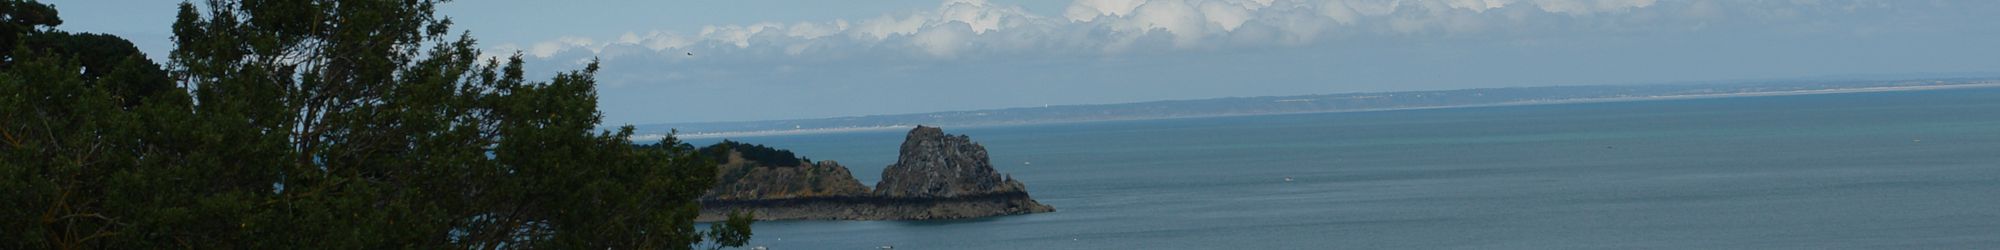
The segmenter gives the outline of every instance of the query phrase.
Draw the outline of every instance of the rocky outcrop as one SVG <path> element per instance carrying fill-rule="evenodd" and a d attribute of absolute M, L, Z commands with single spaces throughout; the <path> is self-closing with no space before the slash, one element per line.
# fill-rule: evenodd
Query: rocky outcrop
<path fill-rule="evenodd" d="M 1033 200 L 1022 183 L 998 172 L 990 163 L 985 148 L 965 136 L 944 134 L 940 128 L 920 126 L 911 130 L 901 148 L 897 162 L 887 167 L 873 192 L 859 185 L 844 168 L 830 161 L 787 168 L 724 165 L 719 175 L 718 186 L 703 198 L 703 210 L 698 220 L 708 221 L 719 220 L 729 211 L 749 211 L 761 220 L 811 219 L 830 220 L 908 220 L 968 218 L 1046 212 L 1053 212 L 1053 208 Z"/>
<path fill-rule="evenodd" d="M 733 158 L 730 162 L 719 166 L 717 185 L 703 196 L 702 200 L 758 200 L 821 197 L 848 197 L 869 195 L 869 189 L 854 178 L 847 168 L 833 161 L 823 161 L 816 163 L 794 162 L 795 165 L 775 165 Z M 732 153 L 732 157 L 737 157 L 738 153 Z"/>
<path fill-rule="evenodd" d="M 885 169 L 874 193 L 879 196 L 888 197 L 924 198 L 970 196 L 992 193 L 1025 192 L 1022 184 L 998 173 L 991 165 L 984 147 L 965 136 L 944 134 L 940 128 L 920 126 L 910 131 L 900 148 L 898 161 Z"/>

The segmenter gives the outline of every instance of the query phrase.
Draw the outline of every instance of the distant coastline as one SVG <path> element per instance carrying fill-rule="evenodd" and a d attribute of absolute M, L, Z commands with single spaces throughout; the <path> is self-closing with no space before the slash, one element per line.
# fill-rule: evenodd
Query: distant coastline
<path fill-rule="evenodd" d="M 1110 104 L 1061 106 L 811 119 L 641 125 L 636 141 L 654 140 L 664 137 L 667 131 L 679 130 L 678 138 L 721 138 L 836 133 L 908 129 L 918 124 L 929 124 L 966 127 L 1219 117 L 1410 110 L 1665 100 L 1910 91 L 2000 87 L 2000 79 L 1982 78 L 1978 79 L 1940 79 L 1858 82 L 1611 86 L 1582 86 L 1390 92 L 1287 96 L 1245 97 Z M 1481 98 L 1492 92 L 1518 92 L 1505 99 Z M 988 118 L 997 114 L 1017 116 L 1001 119 Z M 1341 102 L 1338 106 L 1324 103 Z"/>

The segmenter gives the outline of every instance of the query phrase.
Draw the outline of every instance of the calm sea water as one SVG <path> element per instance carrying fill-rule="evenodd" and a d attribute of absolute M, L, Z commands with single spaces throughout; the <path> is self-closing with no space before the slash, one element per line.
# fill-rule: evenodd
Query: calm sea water
<path fill-rule="evenodd" d="M 1060 210 L 1053 213 L 953 221 L 793 221 L 756 223 L 754 244 L 777 249 L 871 249 L 888 244 L 900 249 L 1235 249 L 1430 248 L 1517 249 L 1590 248 L 2000 248 L 2000 89 L 1920 91 L 1263 116 L 945 129 L 948 133 L 965 134 L 987 146 L 997 169 L 1025 182 L 1035 198 Z M 904 130 L 734 139 L 791 149 L 815 160 L 839 160 L 872 186 L 883 167 L 893 162 Z"/>

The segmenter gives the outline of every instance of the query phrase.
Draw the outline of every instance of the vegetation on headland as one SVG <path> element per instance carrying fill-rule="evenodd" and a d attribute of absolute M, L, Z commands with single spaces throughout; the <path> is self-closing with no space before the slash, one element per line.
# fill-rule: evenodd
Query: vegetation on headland
<path fill-rule="evenodd" d="M 54 7 L 33 1 L 0 0 L 0 125 L 0 215 L 0 249 L 311 248 L 348 249 L 526 248 L 639 249 L 741 246 L 750 239 L 749 217 L 740 214 L 699 231 L 693 221 L 701 210 L 697 199 L 715 183 L 715 164 L 671 135 L 649 147 L 632 147 L 630 127 L 600 132 L 595 87 L 596 64 L 537 83 L 524 79 L 519 55 L 503 61 L 481 55 L 470 35 L 450 36 L 449 19 L 433 14 L 442 0 L 277 1 L 253 0 L 182 3 L 172 29 L 175 47 L 164 66 L 154 63 L 121 37 L 57 30 L 62 21 Z"/>
<path fill-rule="evenodd" d="M 868 187 L 856 181 L 849 170 L 833 161 L 807 162 L 801 158 L 790 158 L 791 151 L 732 141 L 725 141 L 700 149 L 706 155 L 711 155 L 719 162 L 716 183 L 701 199 L 705 208 L 716 202 L 733 200 L 828 196 L 849 196 L 867 193 Z M 719 211 L 709 210 L 704 215 L 705 220 L 715 220 Z M 753 156 L 762 159 L 752 160 Z"/>
<path fill-rule="evenodd" d="M 797 157 L 794 153 L 788 150 L 769 147 L 764 145 L 744 143 L 726 139 L 711 146 L 702 147 L 699 151 L 711 159 L 716 159 L 719 163 L 726 164 L 731 163 L 729 155 L 732 150 L 738 154 L 743 159 L 760 163 L 765 166 L 774 167 L 789 167 L 798 166 L 800 162 L 811 163 L 810 159 Z"/>

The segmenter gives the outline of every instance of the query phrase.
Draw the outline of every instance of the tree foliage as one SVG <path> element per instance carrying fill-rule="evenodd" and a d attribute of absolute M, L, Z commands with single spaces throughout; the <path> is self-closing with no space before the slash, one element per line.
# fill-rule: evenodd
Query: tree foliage
<path fill-rule="evenodd" d="M 175 47 L 165 68 L 151 62 L 125 40 L 109 35 L 61 33 L 54 9 L 34 1 L 4 0 L 6 42 L 13 48 L 0 54 L 0 163 L 0 243 L 0 248 L 523 248 L 690 248 L 698 245 L 741 246 L 750 236 L 747 216 L 715 224 L 706 232 L 696 230 L 697 198 L 715 182 L 715 165 L 690 145 L 669 137 L 650 147 L 633 147 L 631 127 L 599 132 L 594 64 L 538 83 L 525 80 L 519 54 L 504 61 L 480 55 L 470 35 L 448 36 L 450 20 L 435 15 L 436 0 L 284 1 L 276 0 L 208 1 L 201 6 L 183 2 L 173 27 Z"/>
<path fill-rule="evenodd" d="M 793 152 L 783 149 L 774 148 L 759 144 L 744 143 L 731 140 L 724 140 L 715 144 L 701 148 L 698 150 L 708 158 L 715 159 L 720 163 L 728 163 L 730 151 L 738 153 L 744 159 L 757 162 L 766 166 L 777 167 L 791 167 L 798 166 L 800 161 L 810 163 L 808 159 L 797 157 Z"/>

